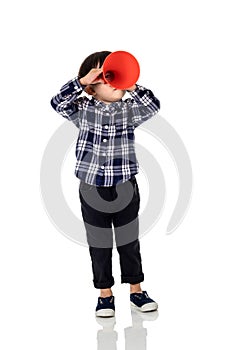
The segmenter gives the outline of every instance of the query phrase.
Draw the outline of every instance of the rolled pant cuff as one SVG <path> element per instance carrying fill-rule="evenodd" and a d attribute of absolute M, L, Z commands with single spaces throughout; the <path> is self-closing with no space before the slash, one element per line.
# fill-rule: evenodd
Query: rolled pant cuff
<path fill-rule="evenodd" d="M 95 288 L 100 289 L 104 289 L 111 288 L 114 284 L 114 279 L 111 280 L 106 282 L 97 282 L 93 281 L 94 285 Z"/>
<path fill-rule="evenodd" d="M 144 274 L 140 274 L 142 275 L 134 276 L 121 276 L 121 283 L 125 283 L 136 284 L 140 283 L 144 281 Z"/>

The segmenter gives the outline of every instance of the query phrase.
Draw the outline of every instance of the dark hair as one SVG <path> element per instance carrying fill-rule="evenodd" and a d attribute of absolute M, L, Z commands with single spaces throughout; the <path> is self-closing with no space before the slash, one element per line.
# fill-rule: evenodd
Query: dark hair
<path fill-rule="evenodd" d="M 112 52 L 108 51 L 99 51 L 101 52 L 96 52 L 90 55 L 85 59 L 81 65 L 79 70 L 78 77 L 79 79 L 85 76 L 92 68 L 96 68 L 99 63 L 100 68 L 103 65 L 105 58 Z"/>

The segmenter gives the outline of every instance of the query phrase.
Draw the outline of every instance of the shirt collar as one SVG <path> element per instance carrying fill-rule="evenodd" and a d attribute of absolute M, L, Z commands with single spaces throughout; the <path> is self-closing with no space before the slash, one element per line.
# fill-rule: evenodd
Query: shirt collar
<path fill-rule="evenodd" d="M 92 101 L 94 105 L 104 110 L 109 110 L 111 111 L 116 110 L 120 108 L 122 108 L 122 104 L 123 100 L 122 99 L 118 101 L 110 103 L 111 104 L 106 104 L 103 102 L 94 98 L 95 97 L 92 97 Z"/>

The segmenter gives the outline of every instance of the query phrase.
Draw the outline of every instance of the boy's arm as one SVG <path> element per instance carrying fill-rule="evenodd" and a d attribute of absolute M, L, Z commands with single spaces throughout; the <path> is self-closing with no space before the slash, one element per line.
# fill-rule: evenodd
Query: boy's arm
<path fill-rule="evenodd" d="M 128 91 L 132 98 L 126 100 L 127 103 L 130 108 L 130 120 L 135 127 L 137 127 L 144 122 L 152 117 L 159 111 L 160 107 L 160 102 L 154 95 L 152 91 L 144 87 L 137 84 L 136 84 L 134 88 L 128 90 Z"/>
<path fill-rule="evenodd" d="M 80 83 L 77 77 L 64 84 L 61 89 L 59 93 L 52 98 L 50 102 L 55 111 L 67 119 L 73 122 L 78 126 L 79 119 L 81 110 L 84 109 L 84 105 L 89 101 L 86 97 L 78 97 L 84 90 L 85 86 Z"/>

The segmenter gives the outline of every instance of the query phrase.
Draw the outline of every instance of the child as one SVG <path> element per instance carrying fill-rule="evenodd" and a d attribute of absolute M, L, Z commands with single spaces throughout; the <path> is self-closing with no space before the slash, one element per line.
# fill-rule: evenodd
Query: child
<path fill-rule="evenodd" d="M 149 297 L 146 291 L 142 291 L 140 283 L 145 279 L 142 268 L 139 239 L 139 228 L 138 215 L 140 204 L 140 196 L 137 181 L 135 176 L 139 171 L 139 165 L 135 154 L 134 129 L 157 113 L 160 107 L 160 102 L 151 91 L 137 84 L 127 89 L 131 96 L 125 100 L 121 100 L 127 91 L 114 88 L 103 80 L 102 67 L 105 58 L 112 52 L 102 51 L 89 55 L 81 65 L 78 76 L 66 83 L 61 89 L 59 93 L 52 98 L 51 104 L 55 111 L 74 123 L 79 129 L 79 133 L 76 148 L 76 162 L 75 175 L 80 179 L 79 194 L 82 215 L 86 231 L 92 264 L 94 288 L 100 289 L 100 295 L 96 309 L 96 316 L 105 317 L 114 316 L 115 312 L 114 298 L 111 288 L 114 284 L 114 279 L 112 275 L 112 251 L 113 245 L 112 224 L 114 227 L 117 250 L 119 254 L 121 273 L 121 283 L 130 283 L 130 304 L 143 312 L 156 310 L 158 306 L 156 302 Z M 80 96 L 84 92 L 93 97 Z"/>

